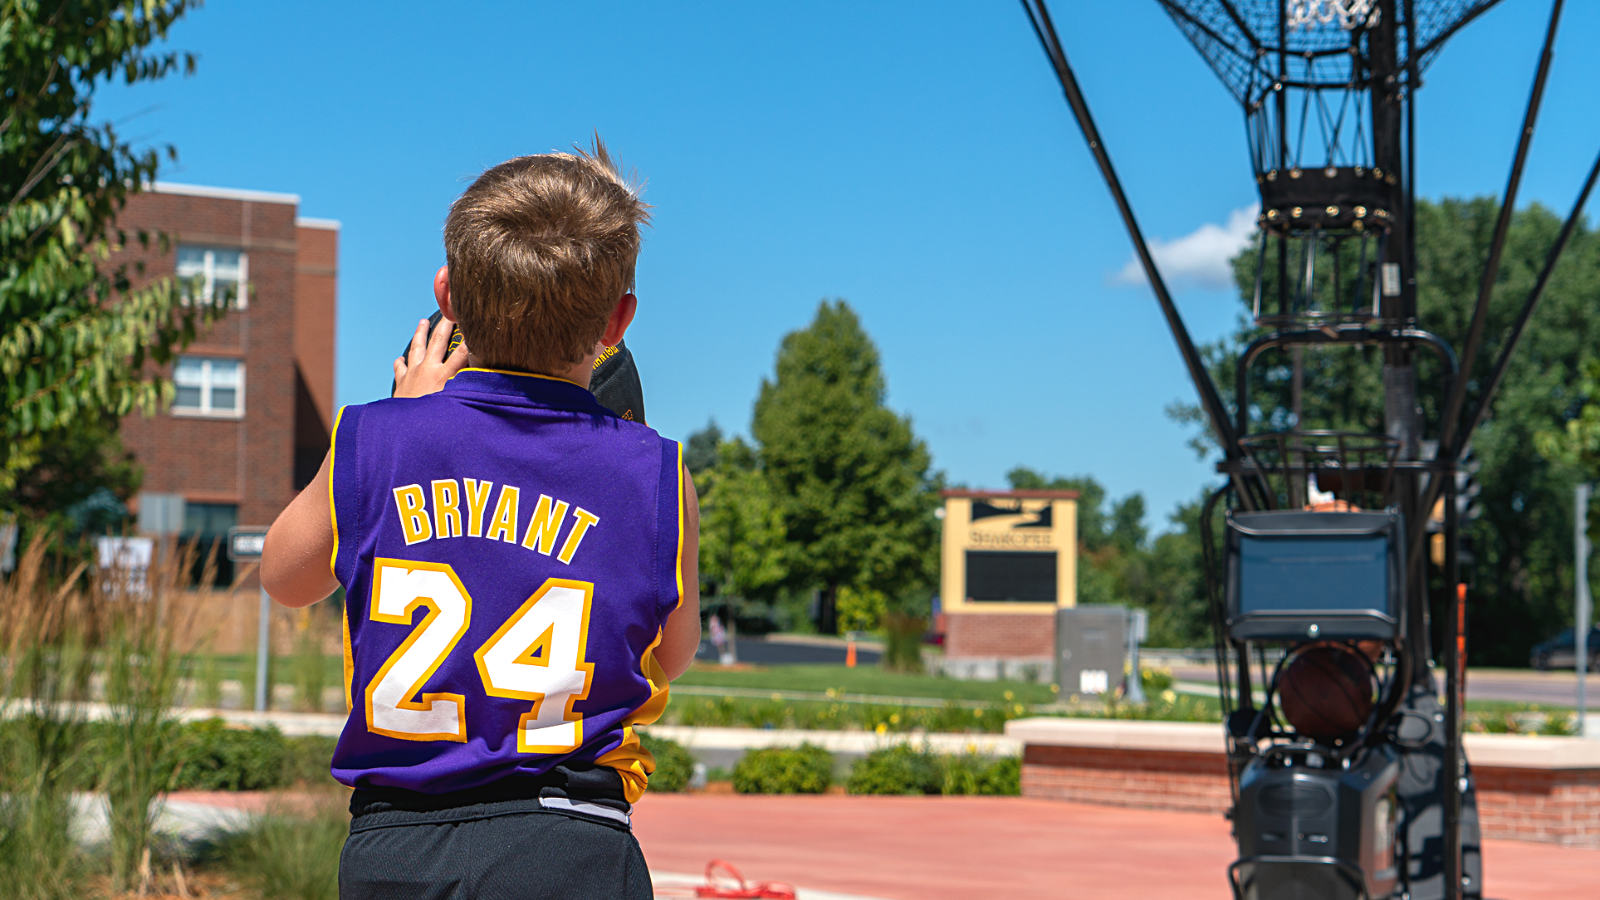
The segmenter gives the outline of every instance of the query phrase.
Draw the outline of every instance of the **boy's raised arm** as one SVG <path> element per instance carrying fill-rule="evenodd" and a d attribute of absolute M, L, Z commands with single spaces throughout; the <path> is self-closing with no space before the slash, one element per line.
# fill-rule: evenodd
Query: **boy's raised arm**
<path fill-rule="evenodd" d="M 701 637 L 698 568 L 699 513 L 696 490 L 686 466 L 683 471 L 683 504 L 685 516 L 682 555 L 683 596 L 679 608 L 670 615 L 664 629 L 656 657 L 669 679 L 674 680 L 688 670 L 698 649 Z"/>
<path fill-rule="evenodd" d="M 331 570 L 331 558 L 334 548 L 334 535 L 329 497 L 330 469 L 329 457 L 325 456 L 315 478 L 278 517 L 267 534 L 260 565 L 261 584 L 269 595 L 281 605 L 293 608 L 309 606 L 331 595 L 339 585 Z"/>

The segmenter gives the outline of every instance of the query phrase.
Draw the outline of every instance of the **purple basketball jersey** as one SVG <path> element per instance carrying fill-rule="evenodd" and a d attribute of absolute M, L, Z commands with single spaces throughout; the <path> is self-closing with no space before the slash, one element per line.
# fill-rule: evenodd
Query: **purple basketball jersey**
<path fill-rule="evenodd" d="M 632 801 L 641 796 L 654 763 L 632 728 L 657 719 L 668 701 L 667 679 L 652 655 L 666 621 L 682 599 L 681 447 L 641 424 L 621 420 L 575 383 L 541 376 L 469 367 L 434 395 L 344 407 L 334 429 L 330 489 L 336 541 L 332 570 L 346 591 L 345 674 L 350 714 L 334 754 L 331 773 L 344 784 L 438 793 L 477 787 L 510 775 L 540 775 L 559 763 L 580 761 L 616 768 Z"/>

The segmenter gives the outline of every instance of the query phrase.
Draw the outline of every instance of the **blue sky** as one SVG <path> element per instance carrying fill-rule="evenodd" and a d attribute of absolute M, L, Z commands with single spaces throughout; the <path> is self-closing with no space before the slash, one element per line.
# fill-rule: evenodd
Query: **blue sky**
<path fill-rule="evenodd" d="M 1098 476 L 1115 496 L 1142 490 L 1158 530 L 1173 507 L 1216 479 L 1162 409 L 1194 395 L 1149 290 L 1122 276 L 1131 248 L 1098 173 L 1017 2 L 555 3 L 372 4 L 214 2 L 177 26 L 170 43 L 201 55 L 195 77 L 102 92 L 97 110 L 139 141 L 178 146 L 163 180 L 299 193 L 302 215 L 342 220 L 337 402 L 362 402 L 387 394 L 390 362 L 417 319 L 431 309 L 430 275 L 441 262 L 440 231 L 448 203 L 482 169 L 511 156 L 567 147 L 597 130 L 646 180 L 655 215 L 638 271 L 639 315 L 629 337 L 644 379 L 649 422 L 680 440 L 713 417 L 729 432 L 747 431 L 751 406 L 783 334 L 807 324 L 820 298 L 846 297 L 881 349 L 893 407 L 909 415 L 951 481 L 996 488 L 1012 465 Z M 1197 341 L 1212 340 L 1230 329 L 1239 307 L 1230 290 L 1206 286 L 1235 215 L 1254 201 L 1241 112 L 1153 0 L 1056 0 L 1056 24 L 1147 235 L 1189 251 L 1172 262 L 1180 306 Z M 1429 71 L 1419 104 L 1419 191 L 1427 196 L 1497 193 L 1502 189 L 1550 5 L 1542 0 L 1506 0 L 1455 38 Z M 1565 210 L 1600 142 L 1592 90 L 1600 81 L 1600 4 L 1568 4 L 1545 108 L 1521 197 Z"/>

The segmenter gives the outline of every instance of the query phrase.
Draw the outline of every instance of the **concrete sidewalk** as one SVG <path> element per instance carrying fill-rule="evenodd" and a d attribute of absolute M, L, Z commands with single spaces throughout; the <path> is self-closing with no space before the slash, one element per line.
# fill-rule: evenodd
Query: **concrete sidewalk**
<path fill-rule="evenodd" d="M 1236 857 L 1227 822 L 1221 816 L 1101 807 L 1021 798 L 684 795 L 647 795 L 635 808 L 635 829 L 653 871 L 697 872 L 713 857 L 733 862 L 748 879 L 785 881 L 824 891 L 903 900 L 966 900 L 973 897 L 1174 900 L 1230 897 L 1224 869 Z M 1592 895 L 1600 872 L 1600 851 L 1509 841 L 1485 841 L 1486 896 L 1495 900 L 1531 900 Z"/>

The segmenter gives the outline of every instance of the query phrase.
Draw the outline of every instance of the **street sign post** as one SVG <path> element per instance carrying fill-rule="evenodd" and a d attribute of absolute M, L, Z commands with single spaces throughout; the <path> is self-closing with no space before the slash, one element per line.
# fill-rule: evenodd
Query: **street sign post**
<path fill-rule="evenodd" d="M 1143 690 L 1139 654 L 1140 644 L 1147 638 L 1148 628 L 1148 612 L 1142 609 L 1134 609 L 1129 612 L 1128 643 L 1128 653 L 1130 661 L 1130 672 L 1127 683 L 1126 698 L 1133 703 L 1144 703 L 1147 699 Z"/>
<path fill-rule="evenodd" d="M 268 698 L 268 665 L 270 650 L 270 619 L 271 599 L 263 586 L 260 590 L 257 648 L 255 698 L 254 707 L 256 711 L 266 711 Z M 230 561 L 239 562 L 260 561 L 268 528 L 257 526 L 234 526 L 227 531 L 227 556 Z"/>
<path fill-rule="evenodd" d="M 1578 484 L 1575 490 L 1575 515 L 1574 526 L 1576 571 L 1575 576 L 1575 653 L 1574 660 L 1577 684 L 1576 698 L 1577 714 L 1577 732 L 1580 737 L 1588 737 L 1586 682 L 1589 651 L 1587 640 L 1591 624 L 1591 598 L 1588 580 L 1588 558 L 1591 549 L 1587 534 L 1588 509 L 1592 485 L 1586 482 Z"/>

